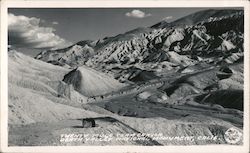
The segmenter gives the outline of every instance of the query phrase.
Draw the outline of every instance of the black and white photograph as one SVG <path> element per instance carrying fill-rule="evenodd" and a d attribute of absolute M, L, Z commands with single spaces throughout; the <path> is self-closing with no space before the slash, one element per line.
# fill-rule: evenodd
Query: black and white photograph
<path fill-rule="evenodd" d="M 7 66 L 7 80 L 8 95 L 6 104 L 7 116 L 7 147 L 58 146 L 175 146 L 244 146 L 248 140 L 244 139 L 249 134 L 244 131 L 245 122 L 246 101 L 249 106 L 249 100 L 245 94 L 249 87 L 246 83 L 246 61 L 247 56 L 246 44 L 247 38 L 245 28 L 245 18 L 246 8 L 242 6 L 182 7 L 162 5 L 161 7 L 144 7 L 140 6 L 132 7 L 86 7 L 82 6 L 74 7 L 55 7 L 8 7 L 6 16 L 7 36 L 6 44 Z"/>

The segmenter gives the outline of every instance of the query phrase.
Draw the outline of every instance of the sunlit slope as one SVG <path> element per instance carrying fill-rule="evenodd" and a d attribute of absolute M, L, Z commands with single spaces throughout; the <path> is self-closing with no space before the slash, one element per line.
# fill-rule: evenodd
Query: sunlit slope
<path fill-rule="evenodd" d="M 69 70 L 64 68 L 43 62 L 32 58 L 22 54 L 15 51 L 9 51 L 8 68 L 8 76 L 9 82 L 8 86 L 9 94 L 8 107 L 9 117 L 9 124 L 25 124 L 44 121 L 49 122 L 55 121 L 63 119 L 83 117 L 92 116 L 90 117 L 96 116 L 96 114 L 88 111 L 70 106 L 77 102 L 76 99 L 77 97 L 81 97 L 82 101 L 86 100 L 85 97 L 72 90 L 65 85 L 64 88 L 69 88 L 68 94 L 64 93 L 60 93 L 56 84 L 59 84 L 63 77 Z M 69 93 L 73 98 L 67 97 Z"/>
<path fill-rule="evenodd" d="M 99 72 L 93 69 L 89 68 L 85 66 L 81 66 L 76 69 L 73 70 L 66 75 L 65 76 L 63 80 L 65 82 L 70 85 L 72 84 L 75 90 L 81 93 L 86 96 L 92 96 L 105 94 L 110 92 L 115 91 L 124 86 L 126 86 L 125 85 L 114 79 L 106 74 Z"/>

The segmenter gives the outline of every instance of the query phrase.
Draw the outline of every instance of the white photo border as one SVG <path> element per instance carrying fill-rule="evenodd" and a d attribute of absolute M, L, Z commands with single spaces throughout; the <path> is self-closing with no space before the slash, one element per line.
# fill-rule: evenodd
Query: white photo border
<path fill-rule="evenodd" d="M 249 52 L 249 2 L 247 1 L 187 1 L 174 1 L 152 0 L 144 0 L 146 1 L 138 0 L 131 1 L 119 0 L 89 0 L 79 1 L 53 0 L 49 1 L 29 0 L 22 1 L 8 0 L 1 1 L 1 46 L 0 54 L 1 70 L 1 83 L 0 81 L 1 88 L 1 92 L 0 96 L 1 100 L 1 135 L 1 140 L 0 138 L 1 146 L 0 151 L 3 152 L 111 152 L 109 153 L 118 152 L 175 152 L 177 153 L 185 151 L 186 153 L 193 152 L 234 152 L 249 152 L 249 64 L 250 66 L 249 59 L 250 59 Z M 243 145 L 235 146 L 237 145 L 208 145 L 186 146 L 114 146 L 51 146 L 13 147 L 8 147 L 8 74 L 8 57 L 7 49 L 8 37 L 7 22 L 8 8 L 118 8 L 157 8 L 194 7 L 244 7 L 244 81 L 244 106 L 243 137 Z"/>

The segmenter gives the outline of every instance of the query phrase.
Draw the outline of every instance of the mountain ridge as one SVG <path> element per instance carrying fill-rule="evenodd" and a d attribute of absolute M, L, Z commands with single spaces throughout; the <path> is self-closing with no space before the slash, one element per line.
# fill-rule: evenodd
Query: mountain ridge
<path fill-rule="evenodd" d="M 113 37 L 107 37 L 103 39 L 92 41 L 91 40 L 81 41 L 65 49 L 54 51 L 44 51 L 35 58 L 48 62 L 63 66 L 64 65 L 75 68 L 84 65 L 113 74 L 113 67 L 128 67 L 131 65 L 138 65 L 140 68 L 145 67 L 151 67 L 155 63 L 169 62 L 181 66 L 182 67 L 186 65 L 176 59 L 174 60 L 171 59 L 168 52 L 174 51 L 176 56 L 174 57 L 183 57 L 184 60 L 190 61 L 194 60 L 197 62 L 204 61 L 217 60 L 214 62 L 225 63 L 228 61 L 224 59 L 232 55 L 235 53 L 243 51 L 244 15 L 242 10 L 226 9 L 210 9 L 197 12 L 176 20 L 166 25 L 162 24 L 157 27 L 156 25 L 149 27 L 140 27 L 118 35 Z"/>

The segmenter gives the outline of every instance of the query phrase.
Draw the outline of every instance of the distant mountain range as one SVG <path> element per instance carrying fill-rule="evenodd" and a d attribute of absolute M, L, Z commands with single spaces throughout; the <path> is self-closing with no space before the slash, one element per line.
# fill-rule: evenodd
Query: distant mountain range
<path fill-rule="evenodd" d="M 140 72 L 144 70 L 149 71 L 161 71 L 160 66 L 173 68 L 173 66 L 179 68 L 194 64 L 200 61 L 208 61 L 216 63 L 232 63 L 243 59 L 244 23 L 244 14 L 243 10 L 229 9 L 210 9 L 191 14 L 170 23 L 162 21 L 150 27 L 140 27 L 122 34 L 112 37 L 108 37 L 98 40 L 85 40 L 63 49 L 43 51 L 34 58 L 57 65 L 72 67 L 76 67 L 84 65 L 113 74 L 118 79 L 122 80 L 121 75 L 119 76 L 117 72 L 118 68 L 120 74 L 127 79 L 131 80 L 132 73 L 128 75 L 127 68 L 136 67 Z M 158 67 L 152 69 L 157 62 Z"/>

